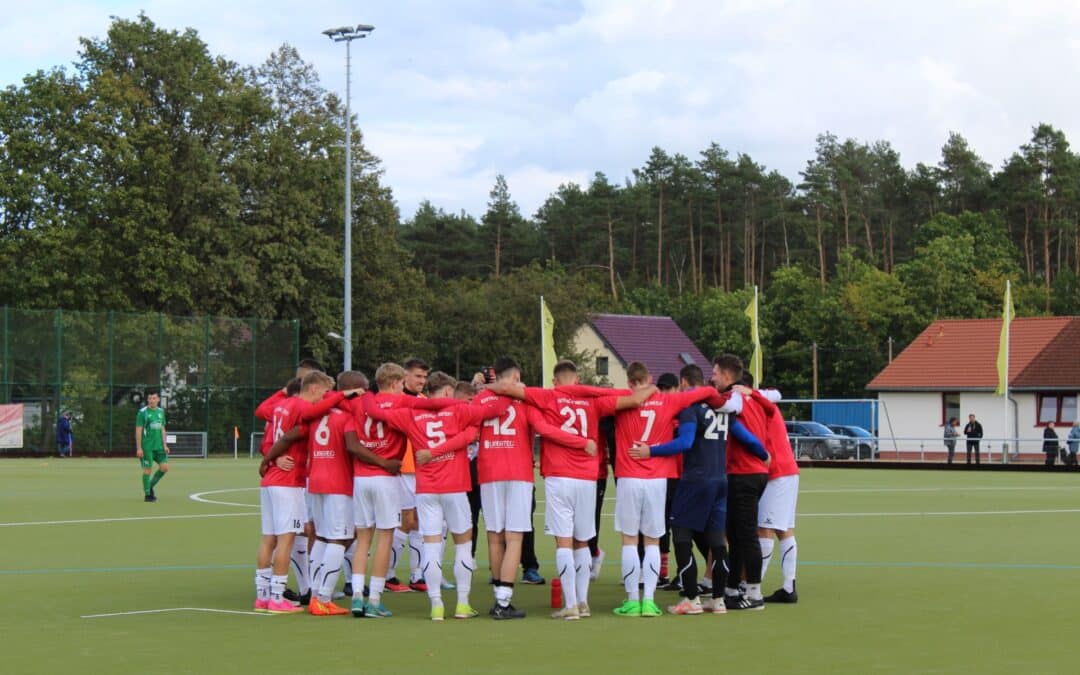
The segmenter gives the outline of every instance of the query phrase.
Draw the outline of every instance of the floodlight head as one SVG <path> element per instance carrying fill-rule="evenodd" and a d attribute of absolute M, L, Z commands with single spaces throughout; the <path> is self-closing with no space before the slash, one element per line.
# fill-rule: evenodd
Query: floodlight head
<path fill-rule="evenodd" d="M 369 33 L 374 30 L 375 27 L 373 25 L 363 24 L 358 24 L 355 30 L 358 32 Z"/>

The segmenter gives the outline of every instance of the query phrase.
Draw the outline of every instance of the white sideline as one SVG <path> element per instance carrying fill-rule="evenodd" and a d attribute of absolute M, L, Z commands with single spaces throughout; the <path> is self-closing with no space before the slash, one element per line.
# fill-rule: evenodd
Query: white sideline
<path fill-rule="evenodd" d="M 244 516 L 259 515 L 253 511 L 249 513 L 226 513 L 170 515 L 123 517 L 114 517 L 104 518 L 44 521 L 10 522 L 0 523 L 0 527 L 79 524 L 157 520 L 190 519 Z"/>
<path fill-rule="evenodd" d="M 269 614 L 249 611 L 244 611 L 209 608 L 185 607 L 180 607 L 176 608 L 168 608 L 122 612 L 86 615 L 79 617 L 85 619 L 135 615 L 151 614 L 171 612 L 188 611 L 242 615 L 261 616 L 269 616 Z"/>

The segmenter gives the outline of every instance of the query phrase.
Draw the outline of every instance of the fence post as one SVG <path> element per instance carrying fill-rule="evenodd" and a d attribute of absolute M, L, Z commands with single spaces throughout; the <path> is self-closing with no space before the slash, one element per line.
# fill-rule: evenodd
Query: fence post
<path fill-rule="evenodd" d="M 925 462 L 925 442 L 924 440 L 920 440 L 920 460 L 921 462 Z"/>
<path fill-rule="evenodd" d="M 114 341 L 115 337 L 114 320 L 114 313 L 111 309 L 108 314 L 107 336 L 108 342 L 108 361 L 107 365 L 108 381 L 108 394 L 109 398 L 108 415 L 107 452 L 111 454 L 113 450 L 113 437 L 114 415 L 115 400 L 114 395 Z"/>
<path fill-rule="evenodd" d="M 7 305 L 5 304 L 2 311 L 2 347 L 3 387 L 2 391 L 3 395 L 3 402 L 10 403 L 10 383 L 12 379 L 10 372 L 9 339 L 8 340 L 9 326 L 9 310 Z"/>
<path fill-rule="evenodd" d="M 211 350 L 210 333 L 210 328 L 211 320 L 209 315 L 206 315 L 204 321 L 204 361 L 205 365 L 204 400 L 204 430 L 208 433 L 210 429 L 210 401 L 211 389 L 210 378 L 211 374 L 210 369 L 210 354 Z M 209 453 L 209 444 L 207 447 Z"/>
<path fill-rule="evenodd" d="M 62 388 L 63 382 L 62 369 L 63 347 L 62 349 L 63 331 L 63 309 L 56 309 L 56 329 L 55 333 L 56 343 L 56 402 L 52 424 L 52 428 L 54 435 L 57 421 L 61 411 L 62 401 Z"/>

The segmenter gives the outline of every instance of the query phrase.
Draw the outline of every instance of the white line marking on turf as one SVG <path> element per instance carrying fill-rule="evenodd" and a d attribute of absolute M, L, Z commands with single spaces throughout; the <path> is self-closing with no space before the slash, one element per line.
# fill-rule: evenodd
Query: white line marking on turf
<path fill-rule="evenodd" d="M 177 608 L 168 608 L 122 612 L 86 615 L 82 615 L 80 618 L 86 619 L 149 614 L 186 611 L 258 616 L 269 616 L 269 614 L 249 611 L 242 611 L 211 608 L 183 607 Z"/>
<path fill-rule="evenodd" d="M 800 490 L 800 494 L 831 494 L 864 493 L 947 492 L 992 491 L 1056 491 L 1080 489 L 1080 486 L 1033 486 L 1029 487 L 985 486 L 975 486 L 971 487 L 959 486 L 944 486 L 942 487 L 898 488 L 853 488 L 819 489 Z"/>
<path fill-rule="evenodd" d="M 253 511 L 249 513 L 226 513 L 204 514 L 167 515 L 149 516 L 123 517 L 45 521 L 12 522 L 0 523 L 0 527 L 81 524 L 154 520 L 193 519 L 259 515 Z"/>
<path fill-rule="evenodd" d="M 242 491 L 249 491 L 258 490 L 258 487 L 245 487 L 243 488 L 222 489 L 199 492 L 189 495 L 189 499 L 198 502 L 219 505 L 247 507 L 250 508 L 259 508 L 258 504 L 241 503 L 217 500 L 207 499 L 203 496 Z"/>
<path fill-rule="evenodd" d="M 847 512 L 825 513 L 798 513 L 798 517 L 877 517 L 892 516 L 901 517 L 924 516 L 968 516 L 991 515 L 1017 515 L 1042 514 L 1080 513 L 1080 509 L 1032 509 L 1030 510 L 1002 510 L 980 511 L 953 511 L 931 512 Z"/>

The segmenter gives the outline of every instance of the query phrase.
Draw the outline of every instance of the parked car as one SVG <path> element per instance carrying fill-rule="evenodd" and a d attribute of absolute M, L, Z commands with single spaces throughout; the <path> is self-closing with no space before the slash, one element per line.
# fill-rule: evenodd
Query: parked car
<path fill-rule="evenodd" d="M 796 457 L 808 457 L 814 459 L 834 459 L 854 456 L 855 452 L 854 442 L 850 441 L 843 436 L 836 434 L 823 424 L 810 421 L 786 421 L 787 432 Z"/>
<path fill-rule="evenodd" d="M 855 449 L 855 457 L 861 459 L 877 459 L 880 455 L 878 440 L 872 433 L 862 427 L 851 425 L 835 425 L 831 424 L 827 427 L 834 432 L 845 437 L 852 438 L 857 445 Z"/>

